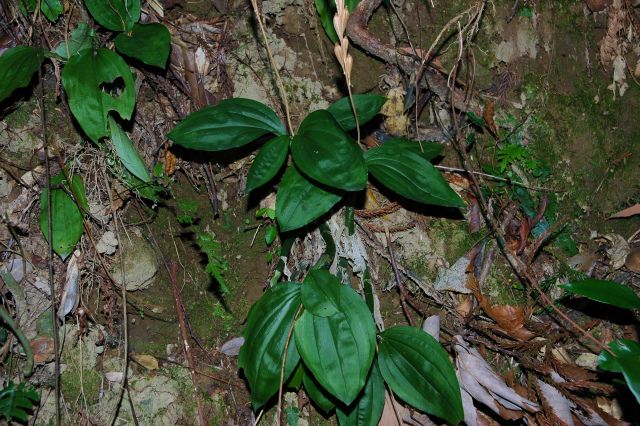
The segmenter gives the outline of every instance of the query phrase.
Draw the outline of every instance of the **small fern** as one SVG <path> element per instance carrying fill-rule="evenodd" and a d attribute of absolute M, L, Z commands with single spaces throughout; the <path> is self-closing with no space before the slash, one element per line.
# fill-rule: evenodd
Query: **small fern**
<path fill-rule="evenodd" d="M 500 169 L 501 173 L 505 171 L 508 166 L 515 163 L 519 160 L 525 159 L 526 155 L 525 147 L 521 145 L 515 144 L 505 145 L 504 149 L 500 150 L 497 154 L 498 158 L 501 162 Z"/>
<path fill-rule="evenodd" d="M 0 393 L 0 416 L 4 416 L 9 422 L 14 418 L 24 422 L 28 421 L 28 412 L 33 409 L 34 403 L 38 403 L 40 400 L 40 396 L 32 386 L 25 389 L 27 382 L 22 382 L 16 387 L 13 382 L 9 382 L 8 386 L 3 389 Z"/>

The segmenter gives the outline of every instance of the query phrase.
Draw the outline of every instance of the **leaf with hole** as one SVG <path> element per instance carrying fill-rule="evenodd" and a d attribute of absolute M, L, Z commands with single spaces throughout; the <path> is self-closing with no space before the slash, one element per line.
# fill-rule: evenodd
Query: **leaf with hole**
<path fill-rule="evenodd" d="M 96 143 L 101 138 L 109 135 L 107 128 L 107 116 L 110 110 L 118 112 L 123 119 L 130 120 L 135 104 L 135 92 L 133 76 L 128 66 L 118 54 L 108 49 L 100 48 L 95 52 L 90 49 L 82 50 L 70 58 L 62 72 L 62 81 L 68 96 L 68 100 L 71 111 L 86 134 Z M 124 87 L 120 86 L 119 81 L 124 82 Z"/>
<path fill-rule="evenodd" d="M 296 314 L 300 306 L 300 283 L 283 282 L 277 284 L 268 290 L 250 309 L 243 335 L 246 341 L 240 350 L 238 364 L 243 369 L 251 390 L 251 400 L 255 409 L 265 404 L 279 389 L 283 356 L 288 336 Z M 288 347 L 284 375 L 285 382 L 295 369 L 300 359 L 293 333 Z"/>
<path fill-rule="evenodd" d="M 176 126 L 166 137 L 187 148 L 208 151 L 219 151 L 239 147 L 249 143 L 261 136 L 270 133 L 280 136 L 287 135 L 284 126 L 276 114 L 268 107 L 254 100 L 239 98 L 221 100 L 216 106 L 206 107 L 189 115 Z"/>
<path fill-rule="evenodd" d="M 322 387 L 345 404 L 349 405 L 354 402 L 365 384 L 368 373 L 371 367 L 375 350 L 375 324 L 362 298 L 350 287 L 340 285 L 340 308 L 341 312 L 329 317 L 318 317 L 307 310 L 295 324 L 294 333 L 301 358 L 311 373 Z"/>
<path fill-rule="evenodd" d="M 340 426 L 377 426 L 381 417 L 385 403 L 385 388 L 383 378 L 379 370 L 378 363 L 374 362 L 362 392 L 357 399 L 352 405 L 347 407 L 340 404 L 336 406 L 336 412 Z"/>
<path fill-rule="evenodd" d="M 73 252 L 84 231 L 83 222 L 83 216 L 76 203 L 62 188 L 58 188 L 51 191 L 51 207 L 52 241 L 53 250 L 61 257 L 63 261 Z M 39 217 L 40 227 L 46 239 L 49 240 L 48 227 L 48 207 L 47 188 L 42 190 L 41 202 L 42 212 Z M 71 178 L 73 189 L 73 193 L 75 193 L 81 206 L 88 210 L 89 208 L 87 203 L 84 185 L 80 177 L 75 175 Z M 62 183 L 71 192 L 63 174 L 61 173 L 51 179 L 51 186 L 53 187 Z"/>
<path fill-rule="evenodd" d="M 85 4 L 91 15 L 99 24 L 112 31 L 121 31 L 128 32 L 132 30 L 134 23 L 139 22 L 141 11 L 140 4 L 140 0 L 85 0 Z"/>
<path fill-rule="evenodd" d="M 168 30 L 164 25 L 159 23 L 141 24 L 136 23 L 129 34 L 120 34 L 115 38 L 114 43 L 115 47 L 120 53 L 139 60 L 148 65 L 155 66 L 165 70 L 170 51 L 171 36 Z"/>
<path fill-rule="evenodd" d="M 283 135 L 269 140 L 260 150 L 256 156 L 252 164 L 248 175 L 245 190 L 245 194 L 265 184 L 276 175 L 284 163 L 289 149 L 290 135 Z"/>
<path fill-rule="evenodd" d="M 55 53 L 66 59 L 78 52 L 85 49 L 93 49 L 97 44 L 98 40 L 94 30 L 85 22 L 79 22 L 76 29 L 71 30 L 71 36 L 68 41 L 68 43 L 63 42 L 56 48 Z M 67 55 L 67 45 L 68 47 L 69 55 Z"/>
<path fill-rule="evenodd" d="M 599 302 L 613 305 L 621 308 L 632 309 L 640 309 L 640 299 L 634 291 L 627 287 L 619 283 L 613 281 L 590 279 L 582 281 L 573 282 L 563 285 L 559 285 L 559 287 L 572 293 L 580 295 Z"/>
<path fill-rule="evenodd" d="M 320 270 L 311 270 L 303 282 L 301 290 L 301 301 L 307 311 L 317 316 L 324 317 L 331 316 L 341 312 L 340 307 L 340 298 L 342 285 L 338 279 L 327 270 Z"/>
<path fill-rule="evenodd" d="M 325 110 L 317 110 L 308 115 L 300 125 L 297 135 L 293 137 L 291 144 L 291 150 L 294 162 L 299 169 L 312 179 L 329 186 L 348 191 L 355 191 L 364 189 L 367 181 L 367 171 L 362 150 L 354 139 L 343 130 L 331 114 Z"/>
<path fill-rule="evenodd" d="M 4 100 L 12 94 L 14 90 L 27 86 L 31 80 L 32 76 L 38 70 L 38 60 L 35 48 L 26 46 L 19 46 L 9 49 L 0 56 L 0 81 L 3 81 L 0 85 L 0 101 Z"/>
<path fill-rule="evenodd" d="M 276 201 L 276 216 L 281 232 L 297 229 L 308 224 L 330 210 L 343 196 L 344 192 L 333 188 L 329 188 L 313 182 L 299 172 L 295 165 L 291 165 L 284 174 L 277 192 Z"/>
<path fill-rule="evenodd" d="M 388 329 L 378 334 L 378 362 L 382 375 L 393 391 L 401 398 L 414 407 L 429 414 L 435 415 L 448 421 L 455 425 L 464 419 L 460 387 L 453 367 L 446 352 L 434 338 L 424 331 L 407 326 L 401 326 Z"/>
<path fill-rule="evenodd" d="M 614 372 L 622 373 L 625 379 L 627 384 L 638 402 L 640 403 L 640 343 L 627 339 L 620 339 L 622 340 L 610 342 L 609 346 L 610 350 L 617 356 L 615 357 L 606 351 L 602 351 L 598 358 L 599 366 L 606 370 Z"/>
<path fill-rule="evenodd" d="M 382 96 L 366 94 L 354 95 L 353 98 L 355 104 L 358 120 L 358 124 L 362 126 L 380 112 L 381 107 L 385 104 L 388 98 Z M 350 100 L 347 96 L 332 104 L 327 110 L 332 114 L 340 126 L 345 130 L 351 130 L 356 128 L 356 122 Z"/>
<path fill-rule="evenodd" d="M 418 155 L 406 150 L 398 150 L 391 146 L 384 144 L 367 151 L 364 156 L 370 173 L 385 186 L 402 196 L 412 200 L 424 203 L 452 207 L 464 207 L 465 205 L 462 200 L 448 184 L 439 171 L 430 163 Z"/>

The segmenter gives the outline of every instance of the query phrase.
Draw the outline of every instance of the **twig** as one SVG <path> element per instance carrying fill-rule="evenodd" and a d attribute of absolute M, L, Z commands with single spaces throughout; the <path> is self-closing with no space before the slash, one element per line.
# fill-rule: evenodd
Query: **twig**
<path fill-rule="evenodd" d="M 509 184 L 520 186 L 528 189 L 544 191 L 555 192 L 561 192 L 551 188 L 528 185 L 524 183 L 501 177 L 493 175 L 475 171 L 469 171 L 465 169 L 461 168 L 457 168 L 435 165 L 434 166 L 435 168 L 446 171 L 473 173 L 476 175 L 486 177 L 495 180 L 505 182 Z"/>
<path fill-rule="evenodd" d="M 218 209 L 217 190 L 213 173 L 212 174 L 211 162 L 203 166 L 208 179 L 209 185 L 209 198 L 212 204 L 214 215 L 214 217 L 217 217 L 219 213 Z"/>
<path fill-rule="evenodd" d="M 240 426 L 242 426 L 241 416 L 240 415 L 237 404 L 234 392 L 233 393 L 233 389 L 230 383 L 228 385 L 229 390 L 231 394 L 235 409 L 238 422 Z"/>
<path fill-rule="evenodd" d="M 410 326 L 414 327 L 414 324 L 411 316 L 406 302 L 406 291 L 402 283 L 395 260 L 393 252 L 391 240 L 389 231 L 385 226 L 385 233 L 389 255 L 394 272 L 396 280 L 400 295 L 400 299 L 403 310 L 408 321 Z"/>
<path fill-rule="evenodd" d="M 519 3 L 519 0 L 515 0 L 515 1 L 511 9 L 510 15 L 509 16 L 507 20 L 507 23 L 509 23 L 513 18 L 515 14 L 517 7 Z"/>

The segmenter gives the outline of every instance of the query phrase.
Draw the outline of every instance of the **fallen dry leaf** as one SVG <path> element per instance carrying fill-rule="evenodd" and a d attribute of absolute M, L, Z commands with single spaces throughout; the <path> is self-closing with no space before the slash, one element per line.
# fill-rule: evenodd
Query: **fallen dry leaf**
<path fill-rule="evenodd" d="M 607 219 L 622 218 L 629 217 L 635 215 L 640 214 L 640 203 L 625 209 L 615 214 L 609 218 Z"/>
<path fill-rule="evenodd" d="M 138 363 L 144 367 L 150 370 L 157 370 L 159 367 L 158 362 L 156 358 L 150 355 L 133 355 L 132 358 Z"/>
<path fill-rule="evenodd" d="M 165 155 L 163 169 L 165 176 L 170 176 L 174 174 L 175 170 L 176 156 L 170 151 L 172 150 L 167 149 L 165 153 Z"/>

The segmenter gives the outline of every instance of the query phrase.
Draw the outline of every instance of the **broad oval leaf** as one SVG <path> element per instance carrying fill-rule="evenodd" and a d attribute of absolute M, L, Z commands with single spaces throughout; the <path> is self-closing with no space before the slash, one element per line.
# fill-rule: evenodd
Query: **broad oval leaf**
<path fill-rule="evenodd" d="M 640 299 L 634 291 L 627 287 L 619 283 L 612 281 L 592 279 L 586 279 L 586 280 L 574 282 L 558 286 L 561 288 L 572 293 L 580 295 L 599 302 L 613 305 L 621 308 L 632 309 L 640 309 Z"/>
<path fill-rule="evenodd" d="M 141 12 L 140 4 L 140 0 L 85 0 L 84 2 L 92 16 L 99 24 L 112 31 L 120 31 L 129 32 L 133 27 L 133 25 L 139 21 Z"/>
<path fill-rule="evenodd" d="M 135 91 L 133 77 L 129 67 L 117 53 L 105 48 L 100 48 L 95 52 L 90 49 L 83 50 L 69 59 L 62 72 L 62 80 L 68 96 L 69 105 L 74 116 L 87 135 L 96 143 L 101 138 L 109 135 L 107 128 L 107 116 L 110 110 L 116 110 L 123 119 L 130 119 L 135 105 Z M 115 96 L 105 92 L 103 86 L 114 82 L 121 78 L 124 82 L 124 89 Z"/>
<path fill-rule="evenodd" d="M 321 386 L 306 367 L 303 379 L 304 389 L 313 403 L 325 413 L 323 414 L 328 414 L 335 406 L 335 404 L 333 396 Z"/>
<path fill-rule="evenodd" d="M 337 34 L 334 28 L 333 22 L 333 18 L 336 13 L 335 1 L 327 0 L 315 0 L 315 5 L 326 33 L 333 43 L 339 43 L 339 39 Z"/>
<path fill-rule="evenodd" d="M 605 350 L 598 356 L 599 366 L 602 368 L 614 372 L 622 372 L 627 384 L 638 402 L 640 403 L 640 344 L 635 341 L 627 339 L 620 339 L 622 340 L 610 342 L 609 347 L 613 353 L 618 357 L 614 357 Z"/>
<path fill-rule="evenodd" d="M 112 117 L 108 117 L 111 134 L 111 139 L 123 165 L 135 176 L 143 182 L 151 182 L 151 179 L 142 160 L 136 151 L 131 141 L 127 135 L 118 125 Z"/>
<path fill-rule="evenodd" d="M 294 165 L 291 165 L 284 174 L 277 193 L 276 200 L 276 216 L 281 231 L 284 232 L 296 229 L 306 225 L 330 210 L 344 195 L 342 191 L 332 188 L 322 187 L 311 181 L 300 173 Z"/>
<path fill-rule="evenodd" d="M 166 68 L 167 61 L 170 51 L 170 46 L 171 36 L 168 30 L 164 25 L 159 23 L 143 24 L 135 23 L 130 34 L 120 34 L 115 38 L 114 43 L 115 47 L 120 53 L 139 60 L 148 65 Z"/>
<path fill-rule="evenodd" d="M 256 409 L 268 401 L 279 389 L 283 356 L 287 338 L 297 312 L 300 306 L 300 283 L 283 282 L 277 284 L 268 290 L 250 309 L 243 335 L 245 342 L 240 350 L 238 364 L 243 369 L 250 386 L 252 403 Z M 295 340 L 292 333 L 287 353 L 284 376 L 285 382 L 296 367 L 300 359 Z"/>
<path fill-rule="evenodd" d="M 83 216 L 74 200 L 68 196 L 62 188 L 52 190 L 51 196 L 52 249 L 64 260 L 73 252 L 84 231 L 83 222 Z M 42 209 L 39 219 L 41 229 L 47 241 L 49 240 L 48 229 L 48 207 L 47 188 L 42 191 L 41 205 Z M 81 206 L 88 210 L 89 207 L 87 203 L 85 189 L 82 180 L 79 176 L 75 175 L 71 178 L 73 189 L 73 193 L 75 193 Z M 57 185 L 64 182 L 65 187 L 69 188 L 68 184 L 65 179 L 62 173 L 51 179 L 52 186 Z"/>
<path fill-rule="evenodd" d="M 249 171 L 245 189 L 245 194 L 263 185 L 273 178 L 278 172 L 284 163 L 289 149 L 290 135 L 283 135 L 270 140 L 260 149 L 253 162 Z"/>
<path fill-rule="evenodd" d="M 311 178 L 326 185 L 348 191 L 354 191 L 363 189 L 367 181 L 367 169 L 364 159 L 362 150 L 354 139 L 344 131 L 330 113 L 325 110 L 317 110 L 307 116 L 300 126 L 297 135 L 292 138 L 291 149 L 294 161 L 301 171 Z"/>
<path fill-rule="evenodd" d="M 342 402 L 349 406 L 356 399 L 364 385 L 371 366 L 375 350 L 375 325 L 365 303 L 353 289 L 343 285 L 340 289 L 341 312 L 330 317 L 320 317 L 306 311 L 295 324 L 294 331 L 301 358 L 320 385 Z"/>
<path fill-rule="evenodd" d="M 340 297 L 342 284 L 336 277 L 326 270 L 316 269 L 318 270 L 311 270 L 303 282 L 301 290 L 301 301 L 306 310 L 317 316 L 324 317 L 335 315 L 340 312 Z"/>
<path fill-rule="evenodd" d="M 24 87 L 28 85 L 34 73 L 38 68 L 38 60 L 35 48 L 26 46 L 19 46 L 9 49 L 0 56 L 0 80 L 3 84 L 0 84 L 0 101 L 4 100 L 12 94 L 14 90 Z"/>
<path fill-rule="evenodd" d="M 59 0 L 41 0 L 40 5 L 41 10 L 46 17 L 49 21 L 54 22 L 64 10 Z"/>
<path fill-rule="evenodd" d="M 63 41 L 56 49 L 55 53 L 59 55 L 63 58 L 67 58 L 72 56 L 79 51 L 86 49 L 93 49 L 97 44 L 97 38 L 94 30 L 85 22 L 79 22 L 76 29 L 71 30 L 71 36 L 67 43 Z M 67 47 L 68 51 L 69 55 L 67 55 Z"/>
<path fill-rule="evenodd" d="M 389 99 L 382 96 L 369 94 L 353 95 L 353 100 L 355 105 L 358 118 L 358 124 L 362 126 L 380 112 L 381 107 Z M 341 127 L 345 130 L 351 130 L 356 128 L 356 123 L 351 104 L 350 99 L 347 97 L 339 100 L 327 108 L 327 111 L 331 113 Z"/>
<path fill-rule="evenodd" d="M 216 106 L 206 107 L 189 115 L 176 126 L 166 137 L 187 148 L 208 151 L 219 151 L 239 147 L 251 142 L 261 136 L 270 133 L 280 136 L 286 135 L 286 131 L 281 121 L 271 109 L 259 102 L 250 99 L 238 98 L 221 100 Z"/>
<path fill-rule="evenodd" d="M 378 364 L 375 360 L 362 392 L 354 403 L 350 407 L 345 407 L 340 405 L 336 406 L 336 412 L 340 426 L 376 426 L 380 420 L 384 408 L 385 400 L 385 392 L 384 381 L 379 369 Z"/>
<path fill-rule="evenodd" d="M 424 412 L 435 415 L 449 421 L 455 425 L 464 419 L 460 387 L 458 383 L 454 369 L 447 354 L 440 344 L 430 335 L 424 331 L 407 326 L 401 326 L 388 329 L 378 334 L 378 361 L 382 375 L 393 391 L 401 398 L 411 405 Z"/>
<path fill-rule="evenodd" d="M 385 186 L 404 197 L 419 202 L 450 207 L 464 207 L 465 205 L 463 201 L 448 184 L 439 171 L 430 163 L 418 155 L 406 150 L 401 150 L 384 144 L 367 151 L 364 156 L 370 173 Z"/>
<path fill-rule="evenodd" d="M 403 138 L 394 138 L 383 144 L 399 150 L 407 150 L 416 154 L 428 161 L 429 161 L 438 156 L 445 147 L 441 145 L 433 142 L 425 142 L 409 141 Z"/>

